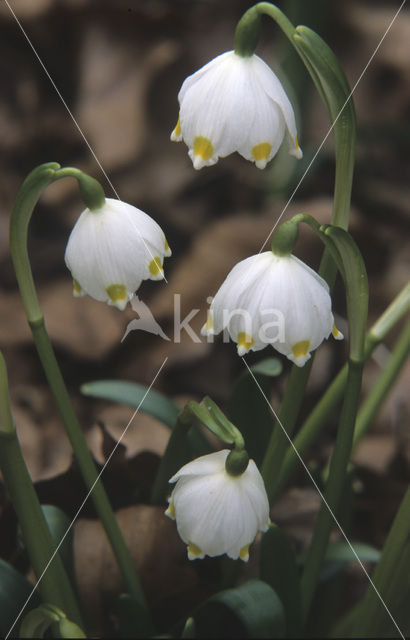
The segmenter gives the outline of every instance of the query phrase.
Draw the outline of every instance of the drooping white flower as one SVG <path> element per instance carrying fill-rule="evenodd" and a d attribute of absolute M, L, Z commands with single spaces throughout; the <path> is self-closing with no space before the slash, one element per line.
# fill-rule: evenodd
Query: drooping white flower
<path fill-rule="evenodd" d="M 302 158 L 302 152 L 298 144 L 297 134 L 293 108 L 278 78 L 262 59 L 255 54 L 244 58 L 232 50 L 218 56 L 185 80 L 178 95 L 180 106 L 179 120 L 171 135 L 171 139 L 176 141 L 185 140 L 195 169 L 215 164 L 219 157 L 224 157 L 237 151 L 246 159 L 254 162 L 262 170 L 277 152 L 286 134 L 289 146 L 289 153 L 297 158 Z"/>
<path fill-rule="evenodd" d="M 207 322 L 202 329 L 202 335 L 218 334 L 225 329 L 233 341 L 237 342 L 238 355 L 242 356 L 250 350 L 257 351 L 270 344 L 279 352 L 285 355 L 299 366 L 303 366 L 310 357 L 310 352 L 315 349 L 332 333 L 336 339 L 342 339 L 343 335 L 335 327 L 331 307 L 331 300 L 327 283 L 313 270 L 293 255 L 281 256 L 275 255 L 271 250 L 240 261 L 231 271 L 213 299 L 208 314 Z"/>
<path fill-rule="evenodd" d="M 73 276 L 74 288 L 73 292 L 75 296 L 89 295 L 99 301 L 105 301 L 123 310 L 144 279 L 161 280 L 164 276 L 162 264 L 165 257 L 170 256 L 171 252 L 162 229 L 150 216 L 133 206 L 118 200 L 106 198 L 104 205 L 99 209 L 83 211 L 76 223 L 69 238 L 65 254 L 65 261 Z"/>
<path fill-rule="evenodd" d="M 253 541 L 258 531 L 266 531 L 269 524 L 269 505 L 263 481 L 254 461 L 250 459 L 246 469 L 241 475 L 235 476 L 228 474 L 225 468 L 225 462 L 230 451 L 226 449 L 218 452 L 203 456 L 185 465 L 169 481 L 176 484 L 169 499 L 169 506 L 165 514 L 176 520 L 178 532 L 183 541 L 187 544 L 188 559 L 193 560 L 207 555 L 212 557 L 225 554 L 234 559 L 240 558 L 247 562 L 249 555 L 249 546 Z"/>

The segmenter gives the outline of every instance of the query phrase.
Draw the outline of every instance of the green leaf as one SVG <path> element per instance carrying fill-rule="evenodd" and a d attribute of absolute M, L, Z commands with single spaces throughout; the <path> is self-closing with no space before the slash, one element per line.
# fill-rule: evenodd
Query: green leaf
<path fill-rule="evenodd" d="M 181 638 L 186 639 L 196 639 L 195 626 L 194 618 L 190 617 L 186 620 L 186 622 L 181 634 Z"/>
<path fill-rule="evenodd" d="M 203 424 L 215 435 L 220 438 L 225 442 L 232 444 L 233 442 L 233 438 L 229 432 L 228 432 L 214 420 L 213 416 L 210 413 L 206 406 L 205 407 L 202 403 L 198 403 L 193 401 L 188 403 L 189 408 L 193 415 Z"/>
<path fill-rule="evenodd" d="M 267 448 L 272 431 L 274 419 L 269 406 L 261 397 L 261 393 L 248 370 L 244 370 L 234 385 L 228 407 L 228 415 L 241 432 L 250 458 L 254 459 L 257 465 L 261 464 Z M 282 371 L 282 363 L 276 358 L 267 358 L 255 365 L 251 369 L 267 398 L 270 399 L 272 382 L 271 377 L 278 376 Z"/>
<path fill-rule="evenodd" d="M 133 382 L 112 380 L 102 380 L 85 383 L 81 387 L 81 392 L 86 396 L 108 400 L 135 408 L 139 407 L 141 412 L 146 413 L 157 419 L 170 428 L 173 428 L 180 408 L 176 405 L 163 394 L 153 389 L 148 392 L 148 387 Z"/>
<path fill-rule="evenodd" d="M 324 582 L 328 580 L 345 569 L 347 564 L 353 562 L 357 562 L 356 556 L 346 541 L 342 540 L 330 544 L 325 557 L 324 564 L 319 581 Z M 367 544 L 355 541 L 352 545 L 361 562 L 371 562 L 376 563 L 379 561 L 381 553 L 373 547 Z"/>
<path fill-rule="evenodd" d="M 364 342 L 366 329 L 368 306 L 368 284 L 366 268 L 361 254 L 356 244 L 350 234 L 339 227 L 324 225 L 320 229 L 324 236 L 326 243 L 337 263 L 344 280 L 346 291 L 347 311 L 349 327 L 349 355 L 352 360 L 361 362 L 364 357 Z"/>
<path fill-rule="evenodd" d="M 221 434 L 225 437 L 221 438 L 226 442 L 231 444 L 236 443 L 238 438 L 242 442 L 241 434 L 236 427 L 227 418 L 218 406 L 208 395 L 201 401 L 200 405 L 206 408 Z"/>
<path fill-rule="evenodd" d="M 356 553 L 361 562 L 371 562 L 375 563 L 379 561 L 381 553 L 380 551 L 370 545 L 364 543 L 358 542 L 351 543 L 354 550 L 354 553 L 347 542 L 340 540 L 330 545 L 325 558 L 326 561 L 334 561 L 346 563 L 357 562 Z"/>
<path fill-rule="evenodd" d="M 0 559 L 0 634 L 3 638 L 10 630 L 20 612 L 33 590 L 33 585 L 23 576 L 10 565 L 4 561 Z M 41 601 L 37 591 L 35 591 L 27 604 L 27 610 L 39 605 Z M 16 629 L 12 632 L 16 635 Z"/>
<path fill-rule="evenodd" d="M 114 609 L 118 622 L 118 627 L 116 636 L 120 638 L 131 638 L 148 637 L 152 636 L 153 632 L 152 626 L 147 618 L 146 611 L 142 605 L 136 601 L 133 597 L 124 593 L 119 595 L 115 603 Z"/>
<path fill-rule="evenodd" d="M 74 573 L 73 562 L 73 528 L 69 528 L 71 524 L 71 519 L 60 509 L 53 505 L 41 505 L 42 510 L 52 537 L 57 547 L 60 543 L 62 538 L 64 538 L 58 552 L 62 559 L 66 570 L 72 577 Z M 68 529 L 69 529 L 68 533 L 65 535 Z"/>
<path fill-rule="evenodd" d="M 284 636 L 285 632 L 284 610 L 281 602 L 273 589 L 267 584 L 259 580 L 251 580 L 238 587 L 220 592 L 210 598 L 193 613 L 197 638 L 279 638 Z"/>
<path fill-rule="evenodd" d="M 260 578 L 272 587 L 279 597 L 283 605 L 285 614 L 287 635 L 291 637 L 299 637 L 302 627 L 302 614 L 299 572 L 295 554 L 287 538 L 276 525 L 271 524 L 268 531 L 262 535 L 260 554 Z"/>
<path fill-rule="evenodd" d="M 86 636 L 81 628 L 75 623 L 69 620 L 68 618 L 64 617 L 58 622 L 57 626 L 59 634 L 61 638 L 86 638 Z"/>
<path fill-rule="evenodd" d="M 307 27 L 303 26 L 298 26 L 291 40 L 304 63 L 327 109 L 331 121 L 334 126 L 336 153 L 336 166 L 334 212 L 332 218 L 332 223 L 347 229 L 349 217 L 351 187 L 353 174 L 356 132 L 356 120 L 354 104 L 350 94 L 350 88 L 338 60 L 332 51 L 319 35 Z"/>
<path fill-rule="evenodd" d="M 269 377 L 275 377 L 281 374 L 283 369 L 282 362 L 278 358 L 274 357 L 269 357 L 250 367 L 251 371 L 256 375 L 258 374 L 263 375 Z"/>
<path fill-rule="evenodd" d="M 43 638 L 45 633 L 53 623 L 58 621 L 60 619 L 58 614 L 48 609 L 48 605 L 43 605 L 31 611 L 26 615 L 21 625 L 19 636 L 22 638 L 32 638 L 34 637 Z"/>
<path fill-rule="evenodd" d="M 345 109 L 349 113 L 354 125 L 355 120 L 354 105 L 350 98 L 349 100 L 350 89 L 344 73 L 336 56 L 322 38 L 310 28 L 301 25 L 297 27 L 293 37 L 297 50 L 305 61 L 307 60 L 311 70 L 313 70 L 315 77 L 312 77 L 322 98 L 325 102 L 327 106 L 332 120 L 336 119 L 343 105 L 347 102 Z"/>
<path fill-rule="evenodd" d="M 80 387 L 81 391 L 85 396 L 103 399 L 137 408 L 143 413 L 150 415 L 160 421 L 172 430 L 177 417 L 180 412 L 180 408 L 163 394 L 153 389 L 148 390 L 148 387 L 129 381 L 104 380 L 85 383 Z M 190 431 L 188 435 L 188 439 L 191 448 L 195 456 L 200 456 L 211 452 L 211 448 L 205 437 L 199 429 L 194 426 Z"/>

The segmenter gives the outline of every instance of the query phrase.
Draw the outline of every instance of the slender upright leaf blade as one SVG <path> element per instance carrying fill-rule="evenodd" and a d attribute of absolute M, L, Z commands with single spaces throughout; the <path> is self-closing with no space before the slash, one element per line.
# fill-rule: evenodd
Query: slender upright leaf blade
<path fill-rule="evenodd" d="M 150 623 L 147 619 L 145 610 L 133 597 L 124 593 L 119 595 L 115 603 L 115 613 L 117 617 L 118 628 L 116 635 L 120 638 L 131 638 L 148 637 L 153 634 L 153 629 Z"/>
<path fill-rule="evenodd" d="M 274 589 L 283 604 L 285 614 L 287 634 L 288 637 L 296 637 L 301 633 L 302 623 L 302 616 L 299 572 L 295 554 L 287 539 L 279 528 L 272 524 L 262 538 L 260 554 L 260 577 Z"/>
<path fill-rule="evenodd" d="M 59 548 L 59 553 L 66 569 L 70 576 L 73 576 L 74 572 L 73 563 L 73 528 L 69 528 L 71 524 L 71 519 L 60 509 L 53 505 L 42 505 L 41 507 L 52 537 L 56 545 L 58 546 L 63 538 L 64 539 Z"/>
<path fill-rule="evenodd" d="M 250 457 L 255 460 L 257 466 L 261 464 L 268 445 L 272 430 L 274 419 L 272 412 L 263 397 L 260 390 L 248 370 L 245 370 L 235 383 L 228 407 L 228 414 L 231 420 L 241 432 L 245 441 L 245 445 Z M 272 383 L 271 378 L 280 374 L 282 370 L 282 363 L 276 358 L 267 358 L 251 368 L 266 397 L 270 399 L 271 387 Z"/>

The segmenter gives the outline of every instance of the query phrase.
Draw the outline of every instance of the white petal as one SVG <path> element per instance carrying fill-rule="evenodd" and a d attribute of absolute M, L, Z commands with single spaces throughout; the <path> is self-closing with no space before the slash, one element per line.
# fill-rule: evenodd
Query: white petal
<path fill-rule="evenodd" d="M 180 478 L 184 476 L 190 476 L 203 475 L 221 472 L 225 469 L 225 461 L 230 451 L 231 450 L 225 449 L 215 453 L 204 455 L 186 464 L 169 480 L 170 483 L 174 483 Z"/>
<path fill-rule="evenodd" d="M 285 122 L 280 108 L 267 94 L 258 80 L 256 76 L 250 76 L 250 82 L 254 87 L 253 93 L 254 97 L 254 101 L 251 115 L 247 129 L 247 135 L 242 144 L 238 144 L 238 151 L 242 156 L 251 161 L 255 162 L 257 167 L 263 169 L 266 165 L 276 154 L 283 141 L 285 130 Z M 261 152 L 257 155 L 258 149 Z"/>
<path fill-rule="evenodd" d="M 212 301 L 211 308 L 214 321 L 214 332 L 217 334 L 229 325 L 230 334 L 236 338 L 235 331 L 246 329 L 245 323 L 246 313 L 231 314 L 237 310 L 247 312 L 253 317 L 254 312 L 254 308 L 249 309 L 245 303 L 249 294 L 261 279 L 271 260 L 272 252 L 265 252 L 265 253 L 250 257 L 240 262 L 231 270 Z"/>
<path fill-rule="evenodd" d="M 254 65 L 255 71 L 265 91 L 270 97 L 280 108 L 284 118 L 290 140 L 290 153 L 298 158 L 302 158 L 302 152 L 298 144 L 295 118 L 293 108 L 280 81 L 269 66 L 260 58 L 254 55 Z"/>
<path fill-rule="evenodd" d="M 202 67 L 197 71 L 186 78 L 183 83 L 179 92 L 178 97 L 179 103 L 181 104 L 187 91 L 201 79 L 204 75 L 215 67 L 217 67 L 223 63 L 225 59 L 231 57 L 232 51 L 228 51 L 216 57 Z"/>

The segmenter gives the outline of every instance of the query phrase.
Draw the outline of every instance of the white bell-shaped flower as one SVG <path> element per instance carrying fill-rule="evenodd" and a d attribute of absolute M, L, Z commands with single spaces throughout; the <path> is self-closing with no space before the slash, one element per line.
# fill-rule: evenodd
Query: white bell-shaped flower
<path fill-rule="evenodd" d="M 247 562 L 249 555 L 249 547 L 259 531 L 266 531 L 269 525 L 269 505 L 264 483 L 254 461 L 250 459 L 246 469 L 241 475 L 233 476 L 227 473 L 225 466 L 226 459 L 230 451 L 226 449 L 218 452 L 203 456 L 185 465 L 169 481 L 177 483 L 171 494 L 166 515 L 176 520 L 178 532 L 183 541 L 187 544 L 188 558 L 192 560 L 208 555 L 212 557 L 225 554 L 234 559 L 240 558 Z"/>
<path fill-rule="evenodd" d="M 208 314 L 207 321 L 202 330 L 203 335 L 219 334 L 223 329 L 227 331 L 231 339 L 237 343 L 238 354 L 242 356 L 250 350 L 257 351 L 269 344 L 299 366 L 303 366 L 310 357 L 310 352 L 315 349 L 332 333 L 336 339 L 342 339 L 343 335 L 335 327 L 331 307 L 331 300 L 327 283 L 313 270 L 293 255 L 281 256 L 275 255 L 271 250 L 240 261 L 231 271 L 213 299 Z"/>
<path fill-rule="evenodd" d="M 215 164 L 219 157 L 224 157 L 237 151 L 246 159 L 254 162 L 262 170 L 277 152 L 286 134 L 289 146 L 289 152 L 297 158 L 302 158 L 302 152 L 298 144 L 297 134 L 293 108 L 278 78 L 262 59 L 255 54 L 244 58 L 231 50 L 218 56 L 184 81 L 178 96 L 180 107 L 179 120 L 170 138 L 176 141 L 185 140 L 195 169 Z"/>
<path fill-rule="evenodd" d="M 65 254 L 65 261 L 73 276 L 75 296 L 89 295 L 99 301 L 105 301 L 123 310 L 144 279 L 160 280 L 164 277 L 163 266 L 164 257 L 170 256 L 171 252 L 162 229 L 150 216 L 133 206 L 118 200 L 107 198 L 100 209 L 91 210 L 87 209 L 81 214 L 70 235 Z"/>

